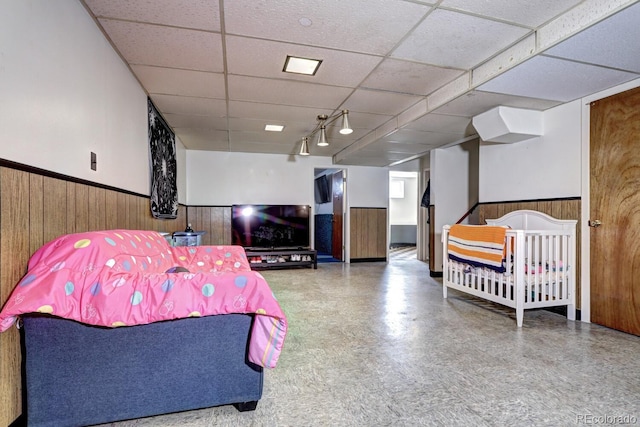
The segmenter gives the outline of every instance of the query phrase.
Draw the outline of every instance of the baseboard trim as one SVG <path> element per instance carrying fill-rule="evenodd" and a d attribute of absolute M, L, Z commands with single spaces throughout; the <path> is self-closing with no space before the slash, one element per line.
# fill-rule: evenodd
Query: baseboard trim
<path fill-rule="evenodd" d="M 27 426 L 27 419 L 25 415 L 23 414 L 20 415 L 20 416 L 9 425 L 9 427 L 23 427 Z"/>
<path fill-rule="evenodd" d="M 370 262 L 385 262 L 388 260 L 384 257 L 380 257 L 382 258 L 358 258 L 356 259 L 352 258 L 350 259 L 350 263 Z"/>

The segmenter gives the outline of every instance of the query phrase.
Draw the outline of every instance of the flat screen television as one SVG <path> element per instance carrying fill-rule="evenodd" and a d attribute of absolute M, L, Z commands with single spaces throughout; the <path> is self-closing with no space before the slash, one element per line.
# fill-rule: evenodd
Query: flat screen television
<path fill-rule="evenodd" d="M 245 204 L 232 206 L 232 243 L 246 248 L 257 249 L 291 249 L 310 248 L 310 205 L 271 205 Z"/>

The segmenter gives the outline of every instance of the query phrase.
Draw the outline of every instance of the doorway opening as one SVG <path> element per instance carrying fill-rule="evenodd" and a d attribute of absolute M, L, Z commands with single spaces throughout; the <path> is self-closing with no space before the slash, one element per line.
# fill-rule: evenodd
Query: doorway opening
<path fill-rule="evenodd" d="M 417 259 L 418 216 L 419 202 L 418 186 L 419 180 L 418 172 L 394 171 L 389 171 L 389 211 L 390 239 L 389 256 L 390 260 L 403 259 Z"/>
<path fill-rule="evenodd" d="M 317 252 L 318 263 L 339 262 L 344 262 L 345 247 L 344 242 L 345 193 L 346 171 L 342 169 L 323 169 L 315 168 L 314 173 L 314 193 L 315 197 L 314 232 L 314 247 Z"/>

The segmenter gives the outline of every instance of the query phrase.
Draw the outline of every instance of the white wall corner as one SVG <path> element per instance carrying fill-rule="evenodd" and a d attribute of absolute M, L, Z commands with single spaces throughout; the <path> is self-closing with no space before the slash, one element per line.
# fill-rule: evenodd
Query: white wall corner
<path fill-rule="evenodd" d="M 472 122 L 474 127 L 483 141 L 503 143 L 513 143 L 523 141 L 543 135 L 543 113 L 540 111 L 500 106 L 473 117 Z"/>

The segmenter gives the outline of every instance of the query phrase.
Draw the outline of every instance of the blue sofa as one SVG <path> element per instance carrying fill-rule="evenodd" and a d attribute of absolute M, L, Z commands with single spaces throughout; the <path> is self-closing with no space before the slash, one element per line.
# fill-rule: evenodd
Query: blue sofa
<path fill-rule="evenodd" d="M 86 325 L 73 321 L 45 315 L 32 314 L 22 317 L 23 369 L 25 396 L 23 416 L 28 426 L 83 426 L 222 405 L 234 404 L 239 411 L 254 410 L 262 394 L 263 380 L 263 369 L 247 361 L 247 347 L 253 316 L 244 314 L 231 314 L 174 320 L 150 324 L 112 329 Z"/>

